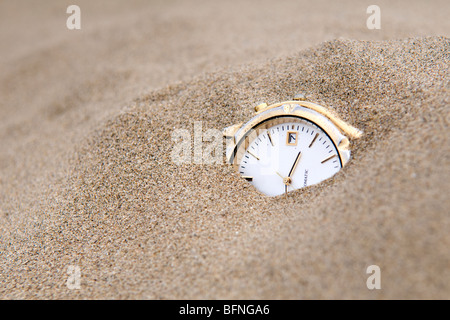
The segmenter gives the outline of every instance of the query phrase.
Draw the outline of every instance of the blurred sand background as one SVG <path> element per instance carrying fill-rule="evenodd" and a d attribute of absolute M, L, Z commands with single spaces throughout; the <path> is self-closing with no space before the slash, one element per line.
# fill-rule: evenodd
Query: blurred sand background
<path fill-rule="evenodd" d="M 399 298 L 450 298 L 448 249 L 449 244 L 449 53 L 450 7 L 447 1 L 376 1 L 381 8 L 381 30 L 368 30 L 366 25 L 368 1 L 76 1 L 81 8 L 81 30 L 71 32 L 66 27 L 68 1 L 0 1 L 0 298 L 129 299 L 161 299 L 184 298 L 204 299 Z M 324 104 L 365 133 L 362 139 L 353 142 L 353 160 L 335 178 L 318 186 L 293 193 L 289 199 L 263 197 L 245 183 L 227 166 L 175 165 L 170 158 L 172 129 L 177 128 L 193 129 L 193 121 L 203 121 L 204 128 L 221 128 L 250 118 L 254 105 L 261 101 L 272 103 L 288 99 L 298 92 L 305 92 L 311 100 Z M 374 263 L 382 269 L 382 289 L 371 291 L 366 288 L 366 268 Z M 66 285 L 68 265 L 81 267 L 81 290 L 69 290 Z"/>

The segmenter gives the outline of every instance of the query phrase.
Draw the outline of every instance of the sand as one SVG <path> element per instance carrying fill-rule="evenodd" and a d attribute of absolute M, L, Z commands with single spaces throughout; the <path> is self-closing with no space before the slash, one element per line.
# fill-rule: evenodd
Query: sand
<path fill-rule="evenodd" d="M 367 4 L 315 2 L 277 2 L 226 4 L 142 2 L 80 3 L 83 16 L 82 31 L 65 30 L 65 4 L 57 1 L 39 5 L 13 1 L 0 3 L 0 91 L 1 97 L 0 154 L 0 297 L 4 299 L 172 299 L 176 298 L 211 299 L 362 299 L 449 299 L 449 198 L 449 71 L 448 6 L 443 2 L 379 2 L 383 10 L 382 30 L 369 31 L 365 26 Z M 192 131 L 194 121 L 202 121 L 204 129 L 220 129 L 251 117 L 254 105 L 261 101 L 272 103 L 287 99 L 302 91 L 311 100 L 329 107 L 345 120 L 364 131 L 364 137 L 353 142 L 351 163 L 330 181 L 291 194 L 290 198 L 268 198 L 258 193 L 226 165 L 173 164 L 171 132 L 180 128 Z M 368 290 L 366 268 L 375 263 L 382 271 L 382 290 Z M 68 266 L 79 266 L 81 274 L 81 289 L 71 290 L 66 286 Z"/>

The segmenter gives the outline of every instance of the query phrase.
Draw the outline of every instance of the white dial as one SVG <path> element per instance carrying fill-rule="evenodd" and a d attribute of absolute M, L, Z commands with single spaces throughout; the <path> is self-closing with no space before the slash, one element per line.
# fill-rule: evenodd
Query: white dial
<path fill-rule="evenodd" d="M 297 117 L 288 116 L 271 119 L 260 125 L 246 138 L 243 152 L 238 163 L 238 169 L 241 175 L 251 183 L 260 191 L 269 196 L 276 196 L 297 189 L 315 184 L 331 177 L 341 169 L 342 165 L 338 150 L 333 142 L 324 130 L 310 121 Z"/>

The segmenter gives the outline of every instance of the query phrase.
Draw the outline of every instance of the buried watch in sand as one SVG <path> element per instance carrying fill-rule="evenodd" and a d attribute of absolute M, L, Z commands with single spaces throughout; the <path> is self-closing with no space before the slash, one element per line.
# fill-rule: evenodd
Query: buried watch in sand
<path fill-rule="evenodd" d="M 238 124 L 225 128 L 223 133 L 227 140 L 226 158 L 229 163 L 233 164 L 243 178 L 250 182 L 261 192 L 269 196 L 275 196 L 318 183 L 331 177 L 339 171 L 350 159 L 349 140 L 360 137 L 362 132 L 346 123 L 335 116 L 326 108 L 306 100 L 303 95 L 297 95 L 293 100 L 277 103 L 269 106 L 264 103 L 255 107 L 256 115 L 247 122 Z"/>

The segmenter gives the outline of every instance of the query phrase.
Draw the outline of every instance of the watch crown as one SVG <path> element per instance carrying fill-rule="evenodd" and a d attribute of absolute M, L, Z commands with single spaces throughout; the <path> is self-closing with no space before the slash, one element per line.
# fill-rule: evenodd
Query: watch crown
<path fill-rule="evenodd" d="M 258 112 L 262 111 L 263 110 L 267 107 L 267 103 L 261 103 L 256 106 L 255 107 L 255 111 Z"/>
<path fill-rule="evenodd" d="M 298 94 L 296 94 L 293 99 L 293 100 L 298 101 L 305 101 L 306 99 L 305 95 L 300 93 Z"/>

